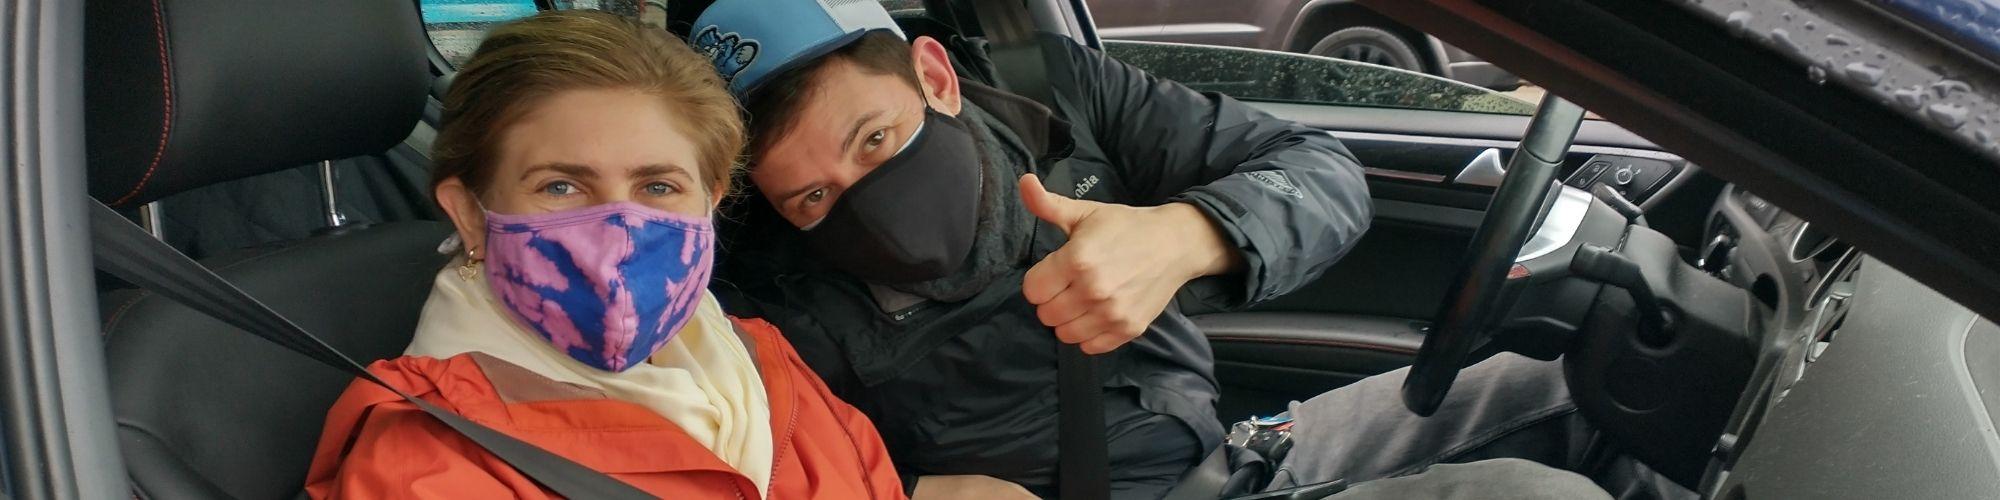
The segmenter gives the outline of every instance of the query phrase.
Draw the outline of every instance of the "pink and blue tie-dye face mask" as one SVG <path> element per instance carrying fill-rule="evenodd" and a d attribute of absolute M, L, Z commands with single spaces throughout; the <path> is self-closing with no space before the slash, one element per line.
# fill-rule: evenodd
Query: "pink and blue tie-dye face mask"
<path fill-rule="evenodd" d="M 629 202 L 618 202 L 547 214 L 511 215 L 486 212 L 488 231 L 486 270 L 489 284 L 500 303 L 522 323 L 570 357 L 601 370 L 619 372 L 640 363 L 660 349 L 693 315 L 709 281 L 713 263 L 714 232 L 710 218 L 676 214 Z"/>

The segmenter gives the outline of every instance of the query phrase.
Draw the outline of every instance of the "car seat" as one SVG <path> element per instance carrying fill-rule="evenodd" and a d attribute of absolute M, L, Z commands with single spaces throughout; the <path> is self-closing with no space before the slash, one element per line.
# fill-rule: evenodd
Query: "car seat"
<path fill-rule="evenodd" d="M 407 0 L 93 0 L 86 4 L 86 117 L 91 196 L 116 207 L 130 207 L 190 189 L 325 160 L 382 152 L 397 145 L 419 120 L 430 79 L 425 37 L 414 2 Z M 290 498 L 298 496 L 328 408 L 349 382 L 349 376 L 150 293 L 130 290 L 107 293 L 101 302 L 113 409 L 121 451 L 136 496 L 143 498 Z M 403 222 L 357 227 L 203 261 L 220 275 L 345 352 L 365 361 L 398 355 L 406 346 L 434 276 L 446 260 L 434 251 L 450 227 L 436 222 Z"/>

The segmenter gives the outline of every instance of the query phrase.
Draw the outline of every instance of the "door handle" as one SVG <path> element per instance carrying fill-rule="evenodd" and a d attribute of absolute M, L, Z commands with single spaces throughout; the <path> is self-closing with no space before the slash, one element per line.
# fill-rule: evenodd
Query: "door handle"
<path fill-rule="evenodd" d="M 1499 187 L 1506 173 L 1505 167 L 1500 157 L 1500 150 L 1496 148 L 1488 148 L 1478 154 L 1458 173 L 1453 182 L 1457 184 L 1475 185 L 1489 187 Z"/>

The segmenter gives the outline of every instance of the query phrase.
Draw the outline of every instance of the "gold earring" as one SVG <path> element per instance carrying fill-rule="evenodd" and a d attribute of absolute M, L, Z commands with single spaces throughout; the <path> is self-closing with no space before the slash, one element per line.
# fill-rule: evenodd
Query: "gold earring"
<path fill-rule="evenodd" d="M 478 257 L 476 249 L 468 249 L 466 252 L 466 262 L 458 267 L 458 273 L 462 279 L 469 281 L 474 279 L 479 271 L 478 266 L 484 261 Z"/>

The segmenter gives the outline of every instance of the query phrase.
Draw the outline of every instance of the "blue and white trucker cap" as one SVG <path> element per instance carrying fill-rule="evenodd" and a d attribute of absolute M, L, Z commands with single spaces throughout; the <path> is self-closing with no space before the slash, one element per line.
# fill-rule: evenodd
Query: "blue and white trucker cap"
<path fill-rule="evenodd" d="M 689 45 L 708 56 L 733 93 L 740 97 L 767 80 L 849 44 L 870 31 L 889 31 L 900 38 L 905 36 L 884 8 L 875 0 L 717 0 L 700 15 L 692 26 Z"/>

